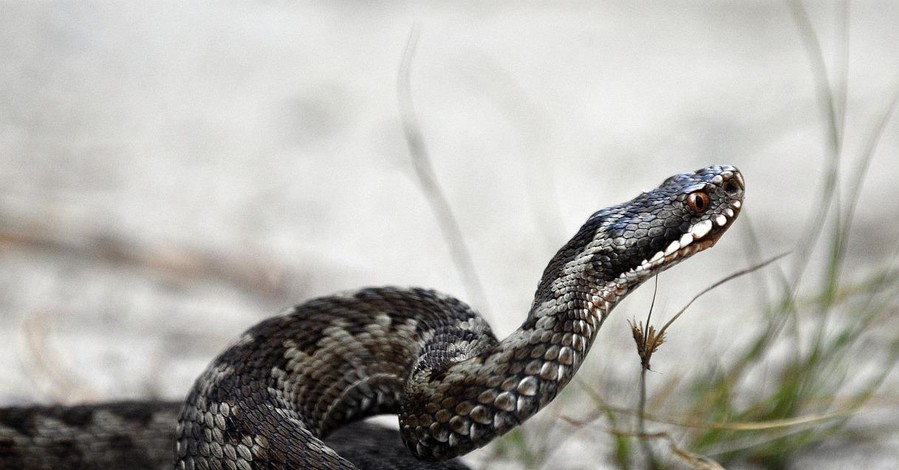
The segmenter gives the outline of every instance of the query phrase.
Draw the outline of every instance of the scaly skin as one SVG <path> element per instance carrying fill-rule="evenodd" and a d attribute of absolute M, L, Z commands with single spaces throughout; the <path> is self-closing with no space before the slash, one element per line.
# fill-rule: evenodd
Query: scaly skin
<path fill-rule="evenodd" d="M 157 414 L 168 416 L 140 435 L 125 428 L 139 425 L 141 420 L 105 420 L 106 431 L 87 439 L 99 453 L 112 454 L 116 447 L 103 444 L 117 437 L 125 454 L 139 455 L 139 447 L 174 441 L 176 468 L 297 468 L 330 469 L 378 468 L 428 468 L 482 446 L 519 425 L 555 398 L 580 367 L 605 319 L 617 303 L 646 280 L 695 253 L 712 246 L 731 225 L 741 210 L 744 186 L 741 174 L 731 166 L 716 166 L 673 176 L 656 188 L 625 203 L 597 211 L 547 264 L 529 312 L 520 328 L 499 342 L 484 319 L 458 299 L 425 289 L 375 288 L 311 300 L 249 329 L 198 378 L 183 407 L 174 437 L 165 431 L 173 426 L 173 404 L 158 405 Z M 65 438 L 63 425 L 46 426 L 40 415 L 51 408 L 34 408 L 30 411 L 0 410 L 0 468 L 13 468 L 11 461 L 43 469 L 41 455 L 61 456 L 77 447 L 79 457 L 91 454 Z M 367 447 L 361 458 L 362 440 L 341 436 L 340 440 L 354 444 L 328 446 L 321 440 L 348 422 L 379 413 L 398 413 L 402 439 L 417 461 L 385 443 Z M 104 425 L 88 413 L 72 428 Z M 162 459 L 148 463 L 147 468 L 160 468 Z M 97 407 L 109 414 L 117 404 Z M 390 463 L 374 463 L 382 456 Z"/>

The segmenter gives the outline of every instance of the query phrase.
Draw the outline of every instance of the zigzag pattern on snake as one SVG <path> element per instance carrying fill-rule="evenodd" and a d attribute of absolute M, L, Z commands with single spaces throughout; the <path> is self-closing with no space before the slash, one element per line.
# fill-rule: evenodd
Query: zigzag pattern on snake
<path fill-rule="evenodd" d="M 714 166 L 670 177 L 658 187 L 627 202 L 596 211 L 547 265 L 524 323 L 508 337 L 499 342 L 484 319 L 460 300 L 427 289 L 375 288 L 310 300 L 251 328 L 209 365 L 183 402 L 161 403 L 130 402 L 70 407 L 9 408 L 0 410 L 0 468 L 167 468 L 200 469 L 302 468 L 321 469 L 385 468 L 465 468 L 451 459 L 482 446 L 525 421 L 554 399 L 578 370 L 608 314 L 622 298 L 652 276 L 716 242 L 731 225 L 742 207 L 744 184 L 740 172 L 732 166 Z M 399 414 L 399 431 L 408 451 L 401 451 L 395 433 L 372 431 L 369 425 L 337 431 L 346 424 L 383 412 Z"/>

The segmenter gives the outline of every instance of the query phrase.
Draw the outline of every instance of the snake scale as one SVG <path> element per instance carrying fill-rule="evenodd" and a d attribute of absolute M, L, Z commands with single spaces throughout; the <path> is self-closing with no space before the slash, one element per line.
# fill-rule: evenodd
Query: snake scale
<path fill-rule="evenodd" d="M 484 319 L 461 300 L 431 290 L 416 288 L 371 288 L 311 300 L 251 327 L 197 379 L 184 402 L 126 402 L 68 407 L 50 406 L 0 409 L 0 468 L 169 468 L 198 469 L 304 468 L 319 469 L 385 468 L 466 468 L 453 458 L 480 447 L 524 422 L 555 398 L 579 368 L 610 311 L 625 295 L 659 272 L 712 245 L 732 224 L 743 206 L 744 182 L 739 170 L 730 166 L 714 166 L 669 177 L 658 187 L 627 202 L 596 211 L 550 261 L 543 274 L 525 321 L 513 334 L 499 342 Z M 367 423 L 343 426 L 382 412 L 398 414 L 403 449 L 396 431 L 380 430 Z"/>

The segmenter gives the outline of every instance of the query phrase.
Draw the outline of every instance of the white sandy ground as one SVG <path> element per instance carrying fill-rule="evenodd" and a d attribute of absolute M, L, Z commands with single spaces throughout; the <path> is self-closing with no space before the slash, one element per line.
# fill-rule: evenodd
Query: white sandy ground
<path fill-rule="evenodd" d="M 182 396 L 207 362 L 242 330 L 292 302 L 365 285 L 421 285 L 468 297 L 432 213 L 414 178 L 397 111 L 396 77 L 401 54 L 414 24 L 422 30 L 412 70 L 413 98 L 437 174 L 459 221 L 490 300 L 483 308 L 501 336 L 513 330 L 523 317 L 547 259 L 592 211 L 653 187 L 670 174 L 720 162 L 742 168 L 748 187 L 745 214 L 718 247 L 661 276 L 655 319 L 669 316 L 704 286 L 748 264 L 746 227 L 752 222 L 766 257 L 793 249 L 816 201 L 828 151 L 812 68 L 787 4 L 776 2 L 671 2 L 489 3 L 235 2 L 216 4 L 3 1 L 0 5 L 0 227 L 7 236 L 0 249 L 0 404 Z M 844 168 L 849 174 L 899 84 L 899 2 L 855 2 L 849 11 L 848 54 L 842 52 L 841 5 L 823 1 L 808 6 L 834 84 L 848 65 Z M 710 293 L 676 324 L 653 365 L 650 388 L 730 359 L 764 321 L 758 308 L 759 284 L 748 277 Z M 899 124 L 893 120 L 883 133 L 860 199 L 846 267 L 846 279 L 857 279 L 895 259 L 899 224 Z M 602 331 L 583 378 L 616 406 L 633 406 L 639 369 L 625 320 L 646 315 L 652 289 L 645 288 L 624 303 Z M 799 461 L 796 468 L 892 468 L 898 456 L 897 425 L 891 424 L 875 444 L 818 448 Z M 611 440 L 602 421 L 579 432 L 554 454 L 562 468 L 602 468 Z M 856 420 L 862 423 L 896 423 L 896 375 L 885 383 L 879 402 Z M 548 425 L 554 413 L 589 416 L 593 406 L 573 394 L 534 426 Z M 865 353 L 854 355 L 853 371 L 882 367 Z M 872 351 L 895 335 L 895 320 L 872 338 Z M 475 464 L 491 456 L 490 448 L 472 454 Z M 765 371 L 757 372 L 758 387 L 765 387 Z"/>

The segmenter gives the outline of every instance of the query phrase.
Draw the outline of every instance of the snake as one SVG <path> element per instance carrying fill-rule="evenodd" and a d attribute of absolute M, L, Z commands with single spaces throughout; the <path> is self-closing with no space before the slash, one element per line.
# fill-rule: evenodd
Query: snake
<path fill-rule="evenodd" d="M 467 468 L 457 457 L 483 446 L 525 422 L 553 400 L 578 372 L 609 313 L 625 296 L 662 271 L 715 244 L 741 212 L 745 187 L 743 176 L 734 166 L 719 165 L 677 174 L 627 202 L 597 210 L 549 261 L 540 279 L 526 318 L 518 329 L 499 341 L 486 320 L 465 302 L 434 290 L 421 288 L 377 287 L 312 299 L 258 323 L 242 334 L 199 375 L 184 401 L 132 401 L 75 405 L 18 406 L 0 409 L 0 469 L 99 468 L 256 469 Z M 398 415 L 398 429 L 381 428 L 362 419 L 385 413 Z"/>

